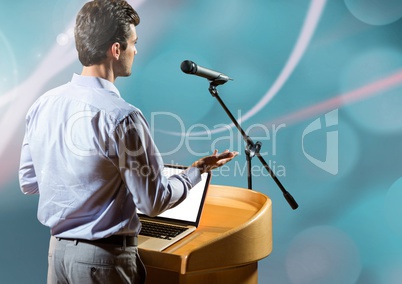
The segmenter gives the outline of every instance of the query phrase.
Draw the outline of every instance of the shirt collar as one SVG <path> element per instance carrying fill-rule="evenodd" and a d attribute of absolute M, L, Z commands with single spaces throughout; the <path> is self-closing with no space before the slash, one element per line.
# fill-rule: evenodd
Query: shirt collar
<path fill-rule="evenodd" d="M 79 85 L 86 87 L 95 88 L 99 88 L 104 89 L 110 91 L 114 93 L 119 97 L 121 97 L 120 93 L 116 87 L 113 83 L 105 79 L 99 77 L 89 76 L 84 76 L 76 74 L 73 74 L 73 79 L 72 77 L 71 83 Z"/>

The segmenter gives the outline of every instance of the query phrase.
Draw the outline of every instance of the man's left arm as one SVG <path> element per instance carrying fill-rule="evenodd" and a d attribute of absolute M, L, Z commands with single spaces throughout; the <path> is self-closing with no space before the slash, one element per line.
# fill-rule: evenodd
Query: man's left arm
<path fill-rule="evenodd" d="M 25 194 L 39 194 L 37 179 L 32 159 L 29 145 L 27 135 L 25 135 L 24 140 L 22 145 L 20 162 L 19 173 L 19 180 L 21 191 Z"/>

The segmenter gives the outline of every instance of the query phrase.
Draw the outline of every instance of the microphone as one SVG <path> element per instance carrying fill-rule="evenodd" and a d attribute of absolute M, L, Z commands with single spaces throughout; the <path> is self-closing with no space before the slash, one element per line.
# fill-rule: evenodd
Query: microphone
<path fill-rule="evenodd" d="M 186 60 L 181 63 L 181 69 L 183 72 L 187 74 L 191 74 L 205 78 L 212 82 L 215 85 L 221 85 L 225 83 L 229 80 L 233 80 L 233 79 L 224 74 L 204 67 L 200 66 L 193 62 L 189 60 Z"/>

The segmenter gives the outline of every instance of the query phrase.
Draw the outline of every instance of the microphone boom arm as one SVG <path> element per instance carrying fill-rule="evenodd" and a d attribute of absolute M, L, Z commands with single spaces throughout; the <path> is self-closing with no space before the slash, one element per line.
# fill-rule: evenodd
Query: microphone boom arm
<path fill-rule="evenodd" d="M 210 92 L 212 96 L 216 98 L 231 120 L 241 134 L 246 144 L 246 148 L 245 150 L 248 166 L 248 185 L 249 189 L 252 189 L 251 163 L 251 159 L 256 156 L 281 190 L 285 198 L 290 206 L 294 210 L 298 208 L 298 204 L 292 196 L 284 187 L 261 155 L 260 151 L 262 143 L 258 141 L 255 144 L 253 141 L 245 132 L 230 111 L 221 99 L 216 88 L 217 86 L 222 84 L 218 77 L 216 80 L 209 80 L 210 82 L 209 92 Z"/>

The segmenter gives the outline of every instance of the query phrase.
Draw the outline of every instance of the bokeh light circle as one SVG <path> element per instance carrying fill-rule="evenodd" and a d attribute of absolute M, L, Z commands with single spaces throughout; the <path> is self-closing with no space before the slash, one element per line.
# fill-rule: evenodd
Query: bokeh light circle
<path fill-rule="evenodd" d="M 398 284 L 402 283 L 402 262 L 393 263 L 395 262 L 385 266 L 384 270 L 381 274 L 381 281 L 380 283 L 394 284 Z"/>
<path fill-rule="evenodd" d="M 334 227 L 328 226 L 315 226 L 307 229 L 298 234 L 291 243 L 288 249 L 286 260 L 286 268 L 288 277 L 291 284 L 320 284 L 324 283 L 328 284 L 351 283 L 355 283 L 361 271 L 361 265 L 359 252 L 353 240 L 346 234 L 342 231 Z"/>
<path fill-rule="evenodd" d="M 68 44 L 69 40 L 69 36 L 68 35 L 64 33 L 60 33 L 57 37 L 56 39 L 57 43 L 61 46 L 65 46 L 64 45 Z"/>
<path fill-rule="evenodd" d="M 400 119 L 400 107 L 402 104 L 402 84 L 392 86 L 383 80 L 401 71 L 402 61 L 402 53 L 398 50 L 388 48 L 370 50 L 360 54 L 346 66 L 340 77 L 340 90 L 342 94 L 347 94 L 360 89 L 360 90 L 368 85 L 376 83 L 376 87 L 381 90 L 371 93 L 371 90 L 365 90 L 363 95 L 360 94 L 357 101 L 353 101 L 353 95 L 350 95 L 341 97 L 345 106 L 343 108 L 348 114 L 358 125 L 367 130 L 372 132 L 381 134 L 398 133 L 402 130 L 402 119 Z"/>
<path fill-rule="evenodd" d="M 401 204 L 402 196 L 402 177 L 401 177 L 391 185 L 386 195 L 385 202 L 385 214 L 387 222 L 393 232 L 397 234 L 402 238 L 402 223 L 399 216 L 402 216 L 402 208 Z"/>
<path fill-rule="evenodd" d="M 392 23 L 396 21 L 402 17 L 402 1 L 398 0 L 344 0 L 347 7 L 351 13 L 358 19 L 363 22 L 367 24 L 374 25 L 384 25 Z"/>

